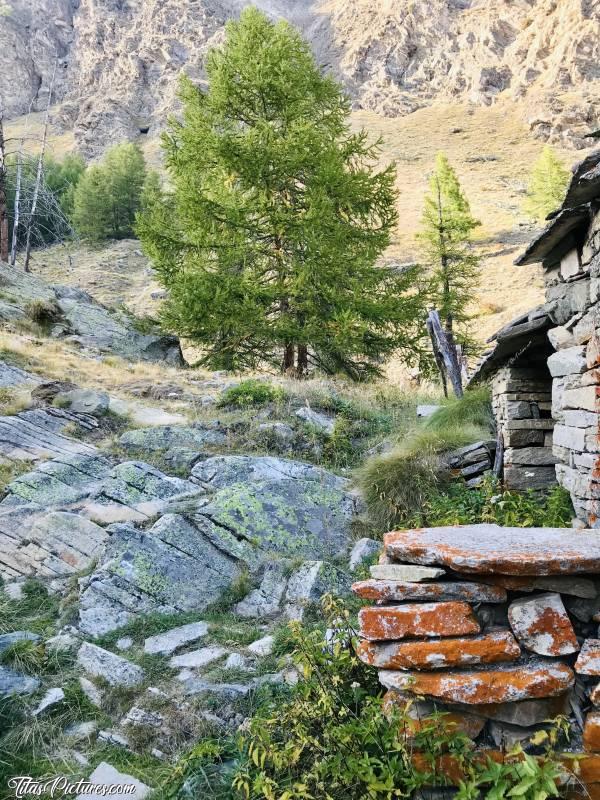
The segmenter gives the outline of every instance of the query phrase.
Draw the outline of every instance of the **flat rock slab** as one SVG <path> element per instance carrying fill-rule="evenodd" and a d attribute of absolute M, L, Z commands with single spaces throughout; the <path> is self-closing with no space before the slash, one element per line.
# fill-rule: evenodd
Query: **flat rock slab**
<path fill-rule="evenodd" d="M 170 655 L 178 649 L 186 644 L 190 644 L 205 636 L 208 632 L 208 623 L 201 621 L 197 622 L 191 623 L 178 627 L 157 635 L 145 639 L 144 646 L 144 652 L 150 654 Z"/>
<path fill-rule="evenodd" d="M 85 672 L 94 677 L 100 677 L 107 681 L 111 686 L 134 687 L 139 685 L 143 682 L 145 675 L 142 668 L 123 658 L 94 644 L 84 642 L 78 652 L 77 657 L 77 663 Z"/>
<path fill-rule="evenodd" d="M 433 697 L 449 702 L 471 705 L 476 704 L 501 703 L 555 696 L 564 692 L 574 683 L 574 673 L 568 666 L 558 663 L 530 663 L 530 664 L 482 670 L 443 672 L 397 671 L 380 671 L 379 678 L 383 686 L 389 689 L 406 690 L 413 694 Z"/>
<path fill-rule="evenodd" d="M 93 800 L 96 798 L 107 797 L 107 792 L 106 787 L 121 787 L 125 786 L 129 787 L 126 794 L 122 789 L 120 793 L 133 800 L 143 800 L 152 789 L 134 777 L 120 772 L 107 762 L 101 762 L 95 769 L 89 777 L 87 784 L 98 785 L 98 790 L 94 791 L 86 785 L 86 791 L 77 796 L 76 800 Z M 113 790 L 118 796 L 119 790 Z"/>
<path fill-rule="evenodd" d="M 443 602 L 439 603 L 410 604 L 399 606 L 362 608 L 359 613 L 360 635 L 370 641 L 396 640 L 411 637 L 424 637 L 455 636 L 479 633 L 480 627 L 469 604 L 462 602 Z"/>
<path fill-rule="evenodd" d="M 555 593 L 547 593 L 529 598 L 516 600 L 509 606 L 508 615 L 510 626 L 517 637 L 526 649 L 539 655 L 548 656 L 559 656 L 571 654 L 579 650 L 579 645 L 572 625 L 559 594 Z"/>
<path fill-rule="evenodd" d="M 586 639 L 583 644 L 575 665 L 575 672 L 586 675 L 600 676 L 600 639 Z"/>
<path fill-rule="evenodd" d="M 513 661 L 519 658 L 521 654 L 520 647 L 511 632 L 507 630 L 492 632 L 481 636 L 449 638 L 435 640 L 394 642 L 381 644 L 363 640 L 357 648 L 357 654 L 363 662 L 381 669 L 399 670 L 404 669 L 414 669 L 429 670 Z"/>
<path fill-rule="evenodd" d="M 472 603 L 501 603 L 506 601 L 507 597 L 506 590 L 501 587 L 469 582 L 416 583 L 390 580 L 371 580 L 355 582 L 352 586 L 352 591 L 361 598 L 376 601 L 377 603 L 433 600 L 438 601 L 461 600 Z"/>
<path fill-rule="evenodd" d="M 408 564 L 378 564 L 370 567 L 370 574 L 373 579 L 402 581 L 416 583 L 435 579 L 445 575 L 445 570 L 438 568 L 424 567 L 420 567 Z"/>
<path fill-rule="evenodd" d="M 512 528 L 489 524 L 441 527 L 397 531 L 386 534 L 384 538 L 386 552 L 392 559 L 422 565 L 447 567 L 459 572 L 483 574 L 529 575 L 536 576 L 559 574 L 593 573 L 600 571 L 600 538 L 597 531 L 566 528 Z"/>
<path fill-rule="evenodd" d="M 481 577 L 485 583 L 502 587 L 508 590 L 528 593 L 538 590 L 556 592 L 585 599 L 595 599 L 598 594 L 594 581 L 583 577 L 559 576 L 544 576 L 540 577 L 528 576 L 517 576 L 497 575 Z"/>
<path fill-rule="evenodd" d="M 210 646 L 179 655 L 172 656 L 169 662 L 170 666 L 176 668 L 199 668 L 207 665 L 223 657 L 227 652 L 224 647 L 216 646 Z"/>

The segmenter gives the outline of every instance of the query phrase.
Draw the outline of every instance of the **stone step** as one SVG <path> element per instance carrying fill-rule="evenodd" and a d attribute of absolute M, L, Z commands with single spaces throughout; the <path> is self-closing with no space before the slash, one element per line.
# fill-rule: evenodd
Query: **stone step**
<path fill-rule="evenodd" d="M 511 661 L 518 659 L 521 654 L 521 650 L 511 631 L 503 630 L 479 636 L 438 639 L 433 640 L 378 643 L 362 640 L 358 646 L 357 654 L 364 663 L 383 669 L 395 670 L 412 669 L 428 670 Z"/>
<path fill-rule="evenodd" d="M 592 573 L 600 571 L 600 538 L 595 530 L 574 530 L 570 528 L 519 528 L 503 527 L 493 524 L 426 528 L 391 532 L 384 536 L 385 552 L 391 559 L 420 565 L 445 567 L 464 573 L 542 576 L 560 574 Z"/>
<path fill-rule="evenodd" d="M 453 636 L 480 633 L 480 627 L 469 603 L 454 601 L 437 603 L 409 604 L 398 606 L 384 606 L 364 608 L 359 611 L 360 635 L 370 641 L 396 640 L 411 637 L 428 637 Z"/>
<path fill-rule="evenodd" d="M 385 688 L 406 691 L 419 696 L 433 697 L 448 702 L 461 703 L 466 705 L 511 702 L 560 695 L 574 684 L 574 673 L 568 666 L 558 663 L 534 663 L 490 669 L 459 670 L 450 672 L 393 671 L 383 670 L 379 672 L 379 680 Z"/>
<path fill-rule="evenodd" d="M 357 582 L 352 585 L 352 591 L 361 598 L 375 601 L 380 604 L 389 602 L 418 601 L 433 600 L 437 601 L 460 600 L 472 603 L 501 603 L 507 600 L 506 590 L 502 587 L 463 581 L 430 583 L 416 583 L 404 581 L 370 579 Z"/>

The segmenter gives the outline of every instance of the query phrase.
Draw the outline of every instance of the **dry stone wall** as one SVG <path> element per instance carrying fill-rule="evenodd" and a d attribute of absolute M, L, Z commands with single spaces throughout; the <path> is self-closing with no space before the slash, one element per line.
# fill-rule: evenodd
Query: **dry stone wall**
<path fill-rule="evenodd" d="M 507 488 L 516 490 L 543 489 L 556 483 L 555 460 L 552 449 L 554 423 L 551 416 L 551 390 L 550 379 L 545 367 L 535 370 L 507 365 L 495 374 L 492 384 L 493 405 L 495 418 L 504 443 L 504 480 Z"/>
<path fill-rule="evenodd" d="M 600 211 L 592 217 L 582 249 L 574 241 L 558 263 L 552 264 L 545 272 L 546 292 L 550 313 L 557 326 L 549 331 L 548 337 L 556 351 L 548 360 L 548 367 L 552 376 L 552 415 L 555 421 L 553 441 L 553 454 L 557 460 L 556 471 L 558 482 L 571 492 L 577 517 L 585 524 L 595 527 L 600 527 L 600 446 L 599 423 L 600 401 Z"/>
<path fill-rule="evenodd" d="M 380 682 L 387 690 L 384 708 L 403 707 L 415 723 L 406 733 L 410 736 L 432 712 L 444 712 L 446 721 L 474 740 L 485 756 L 521 741 L 526 750 L 533 748 L 528 739 L 551 719 L 564 714 L 569 720 L 572 736 L 560 746 L 582 755 L 581 775 L 593 797 L 600 795 L 600 640 L 597 627 L 600 620 L 600 538 L 594 530 L 500 528 L 494 524 L 398 531 L 386 534 L 381 563 L 371 568 L 371 579 L 354 583 L 353 592 L 374 604 L 360 610 L 359 658 L 379 671 Z"/>

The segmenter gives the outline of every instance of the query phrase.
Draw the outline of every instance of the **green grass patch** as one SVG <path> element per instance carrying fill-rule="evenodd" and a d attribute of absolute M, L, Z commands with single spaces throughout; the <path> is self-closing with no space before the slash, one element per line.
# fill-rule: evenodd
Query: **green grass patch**
<path fill-rule="evenodd" d="M 247 379 L 232 387 L 223 392 L 218 404 L 219 407 L 235 406 L 244 408 L 252 406 L 263 405 L 270 403 L 279 403 L 283 401 L 285 397 L 285 392 L 281 387 L 273 385 L 267 382 L 254 379 Z"/>

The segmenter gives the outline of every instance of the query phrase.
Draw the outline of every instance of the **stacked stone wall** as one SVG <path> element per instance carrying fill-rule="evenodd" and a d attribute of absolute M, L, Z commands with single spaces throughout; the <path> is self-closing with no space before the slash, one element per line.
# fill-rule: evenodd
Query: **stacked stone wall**
<path fill-rule="evenodd" d="M 592 219 L 581 248 L 575 241 L 558 262 L 546 269 L 545 278 L 548 310 L 557 326 L 549 331 L 549 339 L 556 351 L 548 360 L 548 368 L 552 377 L 552 415 L 555 422 L 553 441 L 553 453 L 557 461 L 556 474 L 558 482 L 570 492 L 577 517 L 586 525 L 600 528 L 600 440 L 599 431 L 600 393 L 600 211 Z"/>
<path fill-rule="evenodd" d="M 555 459 L 552 450 L 552 440 L 554 423 L 551 414 L 551 379 L 544 363 L 533 368 L 520 367 L 507 365 L 495 374 L 492 387 L 494 413 L 504 447 L 504 480 L 507 488 L 516 490 L 541 489 L 556 484 Z"/>
<path fill-rule="evenodd" d="M 357 653 L 366 664 L 378 669 L 380 682 L 387 690 L 383 708 L 402 707 L 411 720 L 406 732 L 410 738 L 434 712 L 443 712 L 445 721 L 472 739 L 486 756 L 495 753 L 499 757 L 519 741 L 527 752 L 537 753 L 533 735 L 557 716 L 567 717 L 571 733 L 558 747 L 581 756 L 580 771 L 590 797 L 600 796 L 600 641 L 597 630 L 600 619 L 600 537 L 593 530 L 502 528 L 493 524 L 398 531 L 385 535 L 385 549 L 379 564 L 371 568 L 371 578 L 354 584 L 353 591 L 373 604 L 359 611 L 360 638 Z"/>

